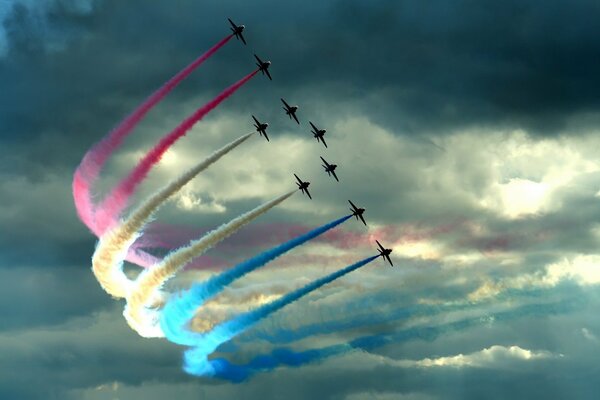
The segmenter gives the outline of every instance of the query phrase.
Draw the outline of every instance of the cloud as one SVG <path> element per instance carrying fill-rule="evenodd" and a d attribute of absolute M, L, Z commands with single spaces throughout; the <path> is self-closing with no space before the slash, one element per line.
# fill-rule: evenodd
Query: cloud
<path fill-rule="evenodd" d="M 99 0 L 6 0 L 0 6 L 0 59 L 7 56 L 11 47 L 18 47 L 19 51 L 33 50 L 38 47 L 45 51 L 52 52 L 65 50 L 68 42 L 77 34 L 78 20 L 90 16 Z"/>
<path fill-rule="evenodd" d="M 480 351 L 466 355 L 460 354 L 453 356 L 441 357 L 432 359 L 430 358 L 414 361 L 407 360 L 407 361 L 400 360 L 394 362 L 394 365 L 409 367 L 431 368 L 434 367 L 450 367 L 461 368 L 465 367 L 484 368 L 497 368 L 505 364 L 516 361 L 531 361 L 557 357 L 546 351 L 532 351 L 516 346 L 507 347 L 499 345 L 495 345 Z"/>
<path fill-rule="evenodd" d="M 20 1 L 0 2 L 0 18 L 1 142 L 0 227 L 0 255 L 4 330 L 0 336 L 3 358 L 0 398 L 48 397 L 153 399 L 169 395 L 180 398 L 379 398 L 594 398 L 599 389 L 594 374 L 598 356 L 594 338 L 600 330 L 594 308 L 551 318 L 538 317 L 510 322 L 492 322 L 473 331 L 381 349 L 376 352 L 394 360 L 459 362 L 458 354 L 485 365 L 482 349 L 489 349 L 495 367 L 402 367 L 386 365 L 351 372 L 335 360 L 297 370 L 287 369 L 259 376 L 244 386 L 190 380 L 179 371 L 180 351 L 161 342 L 139 340 L 127 330 L 117 306 L 112 310 L 93 283 L 88 264 L 95 240 L 76 220 L 69 192 L 71 173 L 87 149 L 173 73 L 227 33 L 226 16 L 247 25 L 248 48 L 233 42 L 151 113 L 104 172 L 101 190 L 123 175 L 144 150 L 198 106 L 252 68 L 252 50 L 273 60 L 273 83 L 257 79 L 196 128 L 164 161 L 143 187 L 140 198 L 208 152 L 251 128 L 250 113 L 269 122 L 272 141 L 254 140 L 243 151 L 247 161 L 231 162 L 190 185 L 182 196 L 159 213 L 158 221 L 185 224 L 192 232 L 202 231 L 289 188 L 293 171 L 312 181 L 316 200 L 295 199 L 211 254 L 211 265 L 228 266 L 273 243 L 346 211 L 347 198 L 367 208 L 368 227 L 348 225 L 348 231 L 314 244 L 233 287 L 209 313 L 216 319 L 279 295 L 373 250 L 369 244 L 377 236 L 392 244 L 400 268 L 388 269 L 379 264 L 309 297 L 286 315 L 276 315 L 256 329 L 288 328 L 334 320 L 342 309 L 385 316 L 393 306 L 440 305 L 463 299 L 488 284 L 486 296 L 471 299 L 480 302 L 514 292 L 507 289 L 553 286 L 595 293 L 599 215 L 598 190 L 598 60 L 592 50 L 598 48 L 600 8 L 594 0 L 563 2 L 508 1 L 482 5 L 467 1 L 425 4 L 403 1 L 276 2 L 263 0 L 252 3 L 183 0 L 175 8 L 168 2 L 127 1 Z M 299 115 L 328 129 L 328 149 L 319 148 L 305 126 L 290 126 L 278 105 L 281 95 L 300 105 Z M 340 185 L 327 179 L 317 162 L 322 151 L 325 158 L 339 165 Z M 537 356 L 541 347 L 554 356 L 528 362 L 509 352 L 512 345 Z M 343 341 L 355 331 L 316 340 L 312 344 Z M 393 304 L 376 304 L 379 293 L 393 294 Z M 186 285 L 201 272 L 194 270 L 175 284 Z M 386 323 L 368 329 L 380 333 L 397 325 Z M 517 369 L 501 368 L 503 358 Z M 259 288 L 265 297 L 248 295 Z M 515 306 L 528 299 L 512 298 Z M 253 235 L 266 234 L 264 243 Z"/>
<path fill-rule="evenodd" d="M 554 287 L 565 281 L 572 281 L 582 286 L 597 285 L 600 283 L 600 269 L 597 267 L 600 262 L 600 255 L 595 254 L 593 255 L 577 255 L 570 257 L 566 257 L 560 260 L 549 264 L 543 269 L 530 274 L 521 274 L 516 276 L 494 281 L 489 279 L 467 296 L 471 301 L 478 301 L 484 298 L 495 296 L 506 290 L 540 287 Z"/>

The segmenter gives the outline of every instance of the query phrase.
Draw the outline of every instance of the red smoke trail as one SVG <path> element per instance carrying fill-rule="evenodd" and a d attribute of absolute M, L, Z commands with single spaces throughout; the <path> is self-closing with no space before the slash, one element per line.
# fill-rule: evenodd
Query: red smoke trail
<path fill-rule="evenodd" d="M 75 172 L 72 187 L 74 199 L 78 215 L 84 224 L 97 235 L 101 235 L 109 224 L 100 227 L 96 226 L 94 219 L 94 206 L 91 195 L 91 189 L 101 170 L 109 157 L 146 114 L 152 108 L 183 80 L 188 76 L 199 66 L 230 40 L 234 35 L 229 35 L 220 41 L 173 77 L 149 97 L 102 140 L 86 153 L 82 161 Z"/>
<path fill-rule="evenodd" d="M 182 137 L 200 120 L 223 101 L 233 94 L 259 71 L 257 69 L 223 91 L 214 99 L 200 108 L 167 135 L 162 138 L 154 148 L 150 150 L 136 166 L 107 196 L 97 209 L 96 214 L 96 225 L 100 230 L 104 230 L 111 226 L 111 225 L 126 206 L 129 199 L 137 187 L 147 175 L 152 167 L 160 160 L 162 156 L 176 141 Z"/>

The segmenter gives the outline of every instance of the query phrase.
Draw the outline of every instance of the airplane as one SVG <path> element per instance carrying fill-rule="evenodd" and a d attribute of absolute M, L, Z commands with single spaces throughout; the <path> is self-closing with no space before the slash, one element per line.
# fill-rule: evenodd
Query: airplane
<path fill-rule="evenodd" d="M 307 194 L 307 195 L 311 200 L 312 198 L 308 190 L 308 186 L 310 185 L 310 182 L 305 182 L 300 179 L 295 173 L 294 175 L 298 181 L 297 183 L 298 187 L 301 191 L 303 193 Z"/>
<path fill-rule="evenodd" d="M 228 20 L 230 23 L 232 27 L 230 28 L 231 30 L 238 40 L 241 40 L 244 44 L 245 45 L 247 44 L 242 34 L 245 28 L 245 25 L 243 25 L 237 26 L 232 20 L 228 18 Z"/>
<path fill-rule="evenodd" d="M 339 183 L 339 180 L 335 173 L 335 168 L 336 170 L 337 166 L 336 164 L 330 164 L 322 157 L 320 157 L 324 164 L 323 166 L 330 177 L 332 173 L 334 177 Z"/>
<path fill-rule="evenodd" d="M 296 115 L 297 114 L 295 114 L 299 107 L 297 105 L 293 106 L 290 106 L 282 97 L 281 100 L 285 106 L 283 108 L 288 116 L 289 116 L 291 120 L 293 118 L 299 125 L 299 121 Z"/>
<path fill-rule="evenodd" d="M 393 264 L 389 256 L 389 255 L 392 251 L 392 249 L 386 249 L 376 240 L 377 243 L 379 247 L 379 249 L 376 249 L 380 252 L 379 256 L 381 256 L 389 262 L 392 267 L 393 265 Z"/>
<path fill-rule="evenodd" d="M 261 136 L 264 136 L 267 141 L 269 141 L 269 139 L 267 135 L 266 130 L 268 128 L 269 124 L 267 123 L 260 123 L 253 114 L 252 117 L 253 118 L 255 122 L 254 126 Z"/>
<path fill-rule="evenodd" d="M 348 200 L 351 206 L 351 210 L 354 217 L 355 216 L 358 221 L 359 217 L 360 219 L 364 224 L 365 226 L 367 225 L 366 222 L 363 217 L 363 212 L 364 214 L 365 210 L 364 208 L 359 208 L 353 203 L 349 200 Z"/>
<path fill-rule="evenodd" d="M 269 66 L 270 67 L 271 63 L 272 62 L 268 61 L 263 62 L 255 53 L 255 57 L 258 62 L 256 65 L 258 66 L 263 75 L 266 74 L 271 81 L 272 79 L 272 78 L 268 70 Z"/>
<path fill-rule="evenodd" d="M 327 149 L 327 145 L 324 139 L 324 135 L 326 132 L 326 130 L 324 129 L 318 129 L 313 123 L 309 121 L 309 122 L 313 129 L 311 132 L 313 135 L 317 140 L 318 141 L 320 140 L 324 145 Z"/>

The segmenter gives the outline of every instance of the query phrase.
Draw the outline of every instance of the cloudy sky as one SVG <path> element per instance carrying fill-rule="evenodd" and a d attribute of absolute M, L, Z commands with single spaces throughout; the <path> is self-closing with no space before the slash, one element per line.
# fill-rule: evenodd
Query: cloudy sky
<path fill-rule="evenodd" d="M 593 0 L 422 1 L 378 0 L 282 1 L 0 0 L 0 333 L 0 399 L 229 399 L 414 399 L 597 398 L 600 349 L 600 252 L 596 249 L 600 238 L 600 78 L 600 3 Z M 304 365 L 260 373 L 242 383 L 190 376 L 181 370 L 183 348 L 161 339 L 142 339 L 129 328 L 121 313 L 125 302 L 112 299 L 99 287 L 90 268 L 97 238 L 77 219 L 71 191 L 73 173 L 86 151 L 161 84 L 228 33 L 227 16 L 246 26 L 247 47 L 233 39 L 147 115 L 110 161 L 96 190 L 99 197 L 123 176 L 156 141 L 197 108 L 254 68 L 253 52 L 272 61 L 273 82 L 257 76 L 202 121 L 166 155 L 135 196 L 136 203 L 216 149 L 252 129 L 250 114 L 269 122 L 270 142 L 255 136 L 191 183 L 156 215 L 163 228 L 151 233 L 177 244 L 293 188 L 292 172 L 312 182 L 313 202 L 298 194 L 206 254 L 205 268 L 181 274 L 172 288 L 181 287 L 347 213 L 347 198 L 366 208 L 367 228 L 353 221 L 237 282 L 197 319 L 223 319 L 374 253 L 375 238 L 393 248 L 394 269 L 379 260 L 276 313 L 219 350 L 221 356 L 240 363 L 282 347 L 299 351 L 347 344 L 348 350 Z M 299 106 L 300 125 L 290 122 L 281 109 L 280 96 Z M 308 119 L 327 129 L 327 150 L 310 137 Z M 339 184 L 325 175 L 318 156 L 338 164 Z M 178 236 L 166 224 L 179 225 Z M 128 273 L 135 274 L 140 268 L 127 266 Z"/>

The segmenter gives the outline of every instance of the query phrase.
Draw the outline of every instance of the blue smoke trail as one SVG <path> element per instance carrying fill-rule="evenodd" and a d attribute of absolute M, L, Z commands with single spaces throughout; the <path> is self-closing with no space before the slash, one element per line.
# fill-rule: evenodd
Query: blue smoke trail
<path fill-rule="evenodd" d="M 348 215 L 313 230 L 307 233 L 264 252 L 241 263 L 230 269 L 212 277 L 204 282 L 194 285 L 189 289 L 173 295 L 164 308 L 161 314 L 160 325 L 167 339 L 172 342 L 183 345 L 194 345 L 204 335 L 187 330 L 185 326 L 193 317 L 198 307 L 222 291 L 233 281 L 279 257 L 288 251 L 320 235 L 350 219 L 353 215 Z"/>
<path fill-rule="evenodd" d="M 184 370 L 191 374 L 201 376 L 214 376 L 222 372 L 222 366 L 218 361 L 208 360 L 208 356 L 214 352 L 218 347 L 249 328 L 264 318 L 311 292 L 375 260 L 379 256 L 372 256 L 312 282 L 304 286 L 254 310 L 244 313 L 235 318 L 214 327 L 213 330 L 199 337 L 194 348 L 187 351 L 184 356 Z"/>
<path fill-rule="evenodd" d="M 322 361 L 329 357 L 342 355 L 357 350 L 368 351 L 385 345 L 399 343 L 415 339 L 433 341 L 443 334 L 461 331 L 492 322 L 503 322 L 523 317 L 556 315 L 581 308 L 584 303 L 580 297 L 574 297 L 564 301 L 541 304 L 530 304 L 514 309 L 477 317 L 471 317 L 441 325 L 435 326 L 414 327 L 391 334 L 372 335 L 360 337 L 343 344 L 334 345 L 318 349 L 311 349 L 297 352 L 288 348 L 276 348 L 270 354 L 257 356 L 244 365 L 234 365 L 224 358 L 213 359 L 209 361 L 214 376 L 234 382 L 241 382 L 255 373 L 270 371 L 280 366 L 298 367 L 308 363 Z"/>
<path fill-rule="evenodd" d="M 503 301 L 512 300 L 516 297 L 522 297 L 538 299 L 547 297 L 548 289 L 510 289 L 505 292 L 486 300 L 475 303 L 468 301 L 453 302 L 448 304 L 423 304 L 407 306 L 401 306 L 394 309 L 377 312 L 372 296 L 368 298 L 369 302 L 362 298 L 354 304 L 340 305 L 335 307 L 338 315 L 345 315 L 350 311 L 370 309 L 368 313 L 337 320 L 321 321 L 291 328 L 279 328 L 267 331 L 257 331 L 239 338 L 247 343 L 256 340 L 264 340 L 274 344 L 287 344 L 317 335 L 329 334 L 341 331 L 377 325 L 417 317 L 429 317 L 458 311 L 475 309 L 497 304 Z M 388 293 L 377 299 L 389 304 L 393 300 Z"/>

